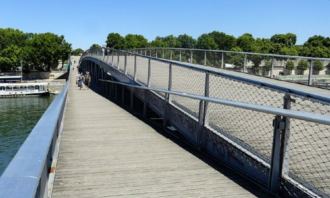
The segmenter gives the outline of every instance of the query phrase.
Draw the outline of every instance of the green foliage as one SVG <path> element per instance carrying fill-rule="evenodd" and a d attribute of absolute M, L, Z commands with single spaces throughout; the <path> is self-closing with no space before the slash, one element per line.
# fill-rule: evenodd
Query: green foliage
<path fill-rule="evenodd" d="M 286 55 L 296 56 L 299 55 L 298 49 L 294 46 L 288 47 L 286 46 L 280 49 L 279 54 Z"/>
<path fill-rule="evenodd" d="M 6 48 L 11 45 L 12 45 L 20 46 L 21 47 L 25 45 L 25 41 L 27 40 L 28 36 L 28 34 L 26 34 L 19 30 L 15 29 L 8 28 L 4 29 L 0 28 L 0 51 Z"/>
<path fill-rule="evenodd" d="M 25 70 L 37 69 L 39 71 L 50 71 L 58 66 L 58 60 L 62 60 L 62 63 L 67 59 L 71 51 L 71 45 L 66 42 L 63 36 L 59 36 L 52 33 L 43 33 L 39 34 L 35 34 L 31 39 L 27 40 L 27 45 L 25 48 L 26 53 L 24 59 L 24 63 L 26 63 Z"/>
<path fill-rule="evenodd" d="M 148 41 L 144 36 L 135 34 L 129 34 L 125 36 L 125 49 L 143 48 L 147 47 L 148 45 Z"/>
<path fill-rule="evenodd" d="M 264 38 L 254 38 L 252 34 L 246 33 L 236 38 L 234 36 L 218 31 L 213 31 L 201 35 L 196 39 L 186 34 L 179 35 L 178 37 L 171 35 L 163 37 L 157 37 L 149 43 L 147 41 L 142 35 L 129 34 L 124 37 L 117 33 L 111 33 L 108 35 L 106 43 L 108 47 L 119 49 L 128 48 L 155 47 L 182 48 L 216 49 L 230 51 L 237 48 L 245 52 L 270 53 L 287 55 L 298 56 L 325 57 L 330 57 L 330 37 L 325 37 L 316 35 L 311 37 L 302 45 L 296 45 L 297 37 L 295 34 L 291 33 L 273 35 L 270 39 Z M 254 64 L 258 68 L 262 61 L 260 56 L 253 56 L 249 58 Z M 241 58 L 236 58 L 237 61 L 231 60 L 237 62 Z"/>
<path fill-rule="evenodd" d="M 196 40 L 192 37 L 186 34 L 182 34 L 184 35 L 179 35 L 177 39 L 180 46 L 180 48 L 194 48 L 196 44 Z"/>
<path fill-rule="evenodd" d="M 297 69 L 301 71 L 303 71 L 307 70 L 308 66 L 308 62 L 304 60 L 303 60 L 299 61 L 299 62 L 297 66 Z"/>
<path fill-rule="evenodd" d="M 251 34 L 246 33 L 242 35 L 243 36 L 238 37 L 237 42 L 237 46 L 241 48 L 243 51 L 248 52 L 252 52 L 255 46 L 255 40 Z"/>
<path fill-rule="evenodd" d="M 71 55 L 76 56 L 78 56 L 82 54 L 83 52 L 84 54 L 84 50 L 80 48 L 76 48 L 78 49 L 74 49 L 71 53 Z"/>
<path fill-rule="evenodd" d="M 276 34 L 272 36 L 270 40 L 274 43 L 276 43 L 284 45 L 286 47 L 290 47 L 295 45 L 296 43 L 297 38 L 295 34 L 291 33 L 286 33 L 288 34 Z"/>
<path fill-rule="evenodd" d="M 202 49 L 216 49 L 217 47 L 217 45 L 213 37 L 207 34 L 204 34 L 199 37 L 198 36 L 197 43 L 197 48 Z"/>
<path fill-rule="evenodd" d="M 236 45 L 236 38 L 234 36 L 225 34 L 226 33 L 215 31 L 212 32 L 208 34 L 214 39 L 214 40 L 217 46 L 217 49 L 225 50 L 229 50 L 235 47 Z"/>
<path fill-rule="evenodd" d="M 316 60 L 313 64 L 313 70 L 318 71 L 320 71 L 324 69 L 324 65 L 323 64 L 320 60 Z"/>
<path fill-rule="evenodd" d="M 263 70 L 267 72 L 271 70 L 272 66 L 272 61 L 270 60 L 266 60 L 265 63 L 264 67 L 263 65 Z"/>
<path fill-rule="evenodd" d="M 288 71 L 292 71 L 293 70 L 295 66 L 294 67 L 294 62 L 290 60 L 286 62 L 286 66 L 285 67 Z"/>
<path fill-rule="evenodd" d="M 109 48 L 120 49 L 124 49 L 125 45 L 125 41 L 124 36 L 123 38 L 120 34 L 116 33 L 111 33 L 109 34 L 108 34 L 106 42 L 106 46 Z"/>
<path fill-rule="evenodd" d="M 19 30 L 7 28 L 8 29 L 0 29 L 0 71 L 15 71 L 20 64 L 23 63 L 23 67 L 25 71 L 29 71 L 35 69 L 41 71 L 48 71 L 52 68 L 56 68 L 58 65 L 58 61 L 62 59 L 62 63 L 66 60 L 71 52 L 71 45 L 65 41 L 64 37 L 60 36 L 50 33 L 34 34 L 30 33 L 25 33 Z"/>

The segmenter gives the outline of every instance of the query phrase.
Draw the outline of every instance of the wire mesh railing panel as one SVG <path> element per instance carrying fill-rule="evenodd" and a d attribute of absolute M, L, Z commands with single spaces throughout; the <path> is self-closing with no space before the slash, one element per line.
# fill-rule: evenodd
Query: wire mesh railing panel
<path fill-rule="evenodd" d="M 267 114 L 225 106 L 221 105 L 211 104 L 209 108 L 209 125 L 213 128 L 222 132 L 233 140 L 263 159 L 269 161 L 271 153 L 273 132 L 273 128 L 272 124 L 274 117 L 274 115 Z M 210 80 L 209 95 L 212 97 L 253 104 L 272 106 L 282 108 L 283 106 L 283 101 L 284 93 L 278 92 L 274 90 L 263 87 L 250 84 L 215 75 L 210 75 Z"/>
<path fill-rule="evenodd" d="M 216 130 L 240 145 L 262 159 L 269 163 L 270 161 L 272 148 L 273 128 L 272 124 L 274 117 L 273 115 L 247 110 L 216 104 L 210 103 L 208 108 L 209 124 L 210 127 Z"/>
<path fill-rule="evenodd" d="M 193 55 L 193 59 L 192 63 L 194 64 L 205 65 L 205 57 L 206 59 L 205 54 L 203 51 L 192 51 Z"/>
<path fill-rule="evenodd" d="M 181 53 L 181 61 L 183 62 L 190 63 L 191 59 L 191 52 L 188 50 L 182 50 Z"/>
<path fill-rule="evenodd" d="M 243 54 L 228 53 L 224 53 L 224 69 L 226 69 L 236 71 L 243 72 L 244 70 L 245 58 Z"/>
<path fill-rule="evenodd" d="M 285 173 L 302 183 L 303 185 L 322 192 L 326 194 L 330 194 L 330 126 L 311 122 L 294 119 L 290 119 L 290 125 L 288 138 L 287 153 L 285 165 L 289 165 L 285 169 Z M 329 104 L 320 102 L 306 98 L 298 97 L 293 96 L 294 101 L 291 104 L 291 110 L 311 112 L 330 116 L 330 108 Z"/>
<path fill-rule="evenodd" d="M 148 75 L 148 59 L 143 57 L 138 57 L 136 58 L 137 74 L 136 72 L 137 77 L 137 81 L 138 81 L 146 85 L 147 85 Z"/>
<path fill-rule="evenodd" d="M 150 86 L 154 88 L 165 89 L 167 90 L 168 88 L 169 74 L 169 64 L 163 62 L 152 60 L 151 61 L 151 73 Z M 160 95 L 165 96 L 165 94 L 163 93 L 159 93 Z"/>
<path fill-rule="evenodd" d="M 127 74 L 132 77 L 134 76 L 134 55 L 127 55 L 127 67 L 126 65 L 127 70 Z"/>
<path fill-rule="evenodd" d="M 172 66 L 172 90 L 174 91 L 178 91 L 200 95 L 204 95 L 205 85 L 205 73 L 182 67 L 181 67 L 174 64 Z M 187 112 L 195 117 L 197 117 L 199 108 L 199 101 L 177 96 L 173 96 L 172 99 L 173 103 L 177 105 L 187 111 Z"/>
<path fill-rule="evenodd" d="M 210 96 L 213 97 L 241 102 L 249 103 L 254 104 L 271 106 L 281 108 L 283 107 L 283 98 L 285 94 L 281 92 L 263 86 L 259 86 L 239 81 L 220 76 L 216 75 L 210 75 Z"/>
<path fill-rule="evenodd" d="M 114 52 L 113 60 L 113 64 L 112 65 L 116 67 L 118 67 L 119 60 L 118 55 L 119 57 L 119 53 L 118 52 Z"/>
<path fill-rule="evenodd" d="M 180 51 L 182 50 L 176 50 L 175 49 L 171 50 L 172 52 L 172 60 L 179 61 L 180 61 Z"/>
<path fill-rule="evenodd" d="M 124 71 L 125 67 L 125 56 L 122 52 L 122 54 L 120 54 L 119 59 L 119 64 L 118 65 L 120 70 L 123 71 Z"/>

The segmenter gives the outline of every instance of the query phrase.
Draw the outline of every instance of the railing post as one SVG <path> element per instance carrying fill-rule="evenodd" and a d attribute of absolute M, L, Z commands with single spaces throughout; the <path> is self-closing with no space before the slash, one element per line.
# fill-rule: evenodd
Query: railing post
<path fill-rule="evenodd" d="M 271 65 L 270 78 L 273 78 L 274 70 L 275 63 L 275 59 L 273 58 L 272 57 Z"/>
<path fill-rule="evenodd" d="M 170 63 L 169 66 L 169 75 L 168 86 L 168 90 L 171 91 L 172 89 L 172 63 Z M 170 102 L 171 104 L 171 95 L 169 94 L 168 93 L 166 98 L 169 104 Z"/>
<path fill-rule="evenodd" d="M 247 73 L 247 54 L 244 54 L 244 59 L 243 72 L 246 73 Z"/>
<path fill-rule="evenodd" d="M 179 60 L 181 63 L 182 59 L 182 53 L 180 49 L 179 51 Z"/>
<path fill-rule="evenodd" d="M 174 59 L 173 58 L 173 52 L 174 51 L 170 50 L 170 60 Z"/>
<path fill-rule="evenodd" d="M 165 51 L 166 50 L 162 49 L 162 57 L 164 60 L 165 56 Z"/>
<path fill-rule="evenodd" d="M 147 87 L 150 87 L 151 81 L 151 60 L 149 57 L 148 62 L 148 72 L 147 83 Z"/>
<path fill-rule="evenodd" d="M 221 67 L 223 70 L 224 66 L 224 52 L 222 52 L 221 55 Z"/>
<path fill-rule="evenodd" d="M 202 148 L 204 144 L 203 137 L 203 131 L 205 126 L 208 125 L 208 121 L 207 112 L 208 102 L 206 101 L 201 100 L 199 104 L 199 110 L 198 121 L 199 127 L 197 128 L 196 135 L 196 143 L 199 149 L 203 149 Z M 205 73 L 205 77 L 204 92 L 204 96 L 207 97 L 209 96 L 209 73 Z"/>
<path fill-rule="evenodd" d="M 207 54 L 205 50 L 204 52 L 204 65 L 208 64 L 207 63 Z"/>
<path fill-rule="evenodd" d="M 143 117 L 146 118 L 147 116 L 147 110 L 148 98 L 147 94 L 148 92 L 146 89 L 144 92 L 144 96 L 143 111 Z M 148 68 L 147 83 L 147 87 L 150 87 L 151 81 L 151 60 L 149 57 L 148 62 Z"/>
<path fill-rule="evenodd" d="M 155 57 L 158 58 L 158 51 L 159 50 L 155 49 Z"/>
<path fill-rule="evenodd" d="M 282 150 L 284 157 L 283 155 L 282 169 L 282 173 L 286 175 L 288 175 L 289 169 L 289 152 L 288 154 L 289 147 L 290 129 L 290 118 L 288 117 L 284 117 L 285 125 L 284 133 L 282 137 Z M 291 103 L 294 102 L 295 102 L 295 100 L 291 98 L 290 94 L 286 94 L 284 97 L 284 101 L 283 108 L 286 109 L 291 109 Z"/>
<path fill-rule="evenodd" d="M 111 65 L 114 66 L 114 51 L 112 51 L 111 54 L 112 56 Z"/>
<path fill-rule="evenodd" d="M 171 102 L 171 95 L 168 93 L 166 93 L 165 96 L 165 108 L 164 113 L 163 126 L 165 129 L 168 124 L 169 112 L 168 114 Z M 172 63 L 169 63 L 169 71 L 168 75 L 169 73 L 168 84 L 168 90 L 171 91 L 172 89 Z"/>
<path fill-rule="evenodd" d="M 124 74 L 127 75 L 127 53 L 125 53 L 124 58 Z"/>
<path fill-rule="evenodd" d="M 190 50 L 190 63 L 193 63 L 193 52 L 194 51 Z"/>
<path fill-rule="evenodd" d="M 119 69 L 119 61 L 120 57 L 119 56 L 119 52 L 117 52 L 117 66 L 116 64 L 118 71 Z"/>
<path fill-rule="evenodd" d="M 135 82 L 137 78 L 137 57 L 138 56 L 134 55 L 134 73 L 133 78 Z"/>
<path fill-rule="evenodd" d="M 269 189 L 272 193 L 276 193 L 279 191 L 282 173 L 284 155 L 285 143 L 286 142 L 285 138 L 286 130 L 289 130 L 289 123 L 287 123 L 288 119 L 284 117 L 277 115 L 273 121 L 274 132 L 273 135 L 272 153 L 271 158 L 271 163 L 269 181 Z M 287 103 L 285 98 L 285 105 L 287 108 Z"/>
<path fill-rule="evenodd" d="M 309 72 L 308 79 L 308 86 L 311 86 L 313 83 L 312 74 L 313 76 L 313 60 L 310 60 Z"/>

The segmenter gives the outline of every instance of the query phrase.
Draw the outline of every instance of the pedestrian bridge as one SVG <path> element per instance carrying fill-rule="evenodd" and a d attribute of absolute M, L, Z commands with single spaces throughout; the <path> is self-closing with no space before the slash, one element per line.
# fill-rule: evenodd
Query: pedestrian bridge
<path fill-rule="evenodd" d="M 55 197 L 230 197 L 265 197 L 274 195 L 296 197 L 330 197 L 330 94 L 326 91 L 316 88 L 273 80 L 169 59 L 153 57 L 140 50 L 136 52 L 107 49 L 106 52 L 87 52 L 81 57 L 79 67 L 82 72 L 90 72 L 92 80 L 90 89 L 79 90 L 75 85 L 76 69 L 72 70 L 66 87 L 47 110 L 0 179 L 0 197 L 40 197 L 48 195 Z"/>

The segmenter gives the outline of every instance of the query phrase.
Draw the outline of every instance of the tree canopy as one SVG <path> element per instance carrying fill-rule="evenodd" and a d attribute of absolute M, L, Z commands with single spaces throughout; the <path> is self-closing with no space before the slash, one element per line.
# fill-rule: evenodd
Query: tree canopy
<path fill-rule="evenodd" d="M 78 56 L 82 54 L 83 52 L 84 54 L 84 50 L 80 48 L 79 48 L 72 50 L 71 55 L 76 56 Z"/>
<path fill-rule="evenodd" d="M 60 59 L 63 63 L 68 57 L 71 51 L 71 46 L 64 38 L 64 36 L 59 36 L 55 34 L 51 33 L 43 33 L 37 34 L 29 33 L 25 33 L 19 30 L 10 28 L 2 29 L 0 27 L 0 71 L 3 72 L 11 71 L 15 71 L 22 62 L 24 71 L 36 70 L 41 71 L 50 71 L 58 66 L 58 62 Z"/>
<path fill-rule="evenodd" d="M 117 33 L 110 33 L 108 36 L 106 41 L 107 47 L 118 49 L 128 49 L 146 47 L 159 47 L 182 48 L 218 49 L 221 50 L 266 53 L 270 53 L 286 55 L 295 55 L 317 57 L 330 57 L 330 37 L 325 37 L 317 35 L 311 37 L 302 45 L 296 45 L 297 37 L 294 33 L 275 34 L 269 38 L 255 38 L 250 32 L 237 37 L 218 31 L 213 31 L 201 35 L 195 39 L 191 36 L 187 34 L 182 34 L 177 36 L 171 35 L 161 37 L 157 37 L 153 40 L 149 42 L 142 35 L 130 34 L 123 36 Z M 259 61 L 256 56 L 255 62 L 257 66 Z"/>

